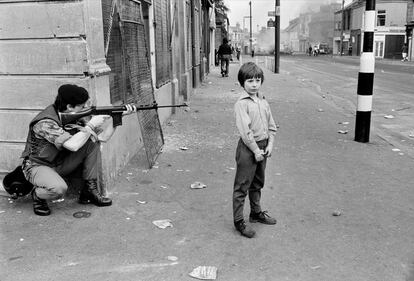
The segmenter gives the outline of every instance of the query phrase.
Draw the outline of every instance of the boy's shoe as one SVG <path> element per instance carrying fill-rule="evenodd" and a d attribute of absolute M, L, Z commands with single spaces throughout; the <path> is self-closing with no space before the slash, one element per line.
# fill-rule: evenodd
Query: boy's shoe
<path fill-rule="evenodd" d="M 235 227 L 241 234 L 241 235 L 246 237 L 251 238 L 255 236 L 255 231 L 249 226 L 243 221 L 245 220 L 240 220 L 242 221 L 235 222 Z"/>
<path fill-rule="evenodd" d="M 261 211 L 263 212 L 255 213 L 250 213 L 249 220 L 251 223 L 259 222 L 264 224 L 273 225 L 277 223 L 276 219 L 273 218 L 269 216 L 267 211 Z"/>

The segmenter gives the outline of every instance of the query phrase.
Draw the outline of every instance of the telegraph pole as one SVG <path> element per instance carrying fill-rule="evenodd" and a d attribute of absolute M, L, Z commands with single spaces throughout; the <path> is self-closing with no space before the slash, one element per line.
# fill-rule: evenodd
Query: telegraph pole
<path fill-rule="evenodd" d="M 250 48 L 251 54 L 253 57 L 252 41 L 252 12 L 251 1 L 249 1 L 250 11 L 250 39 L 249 37 L 250 44 Z"/>
<path fill-rule="evenodd" d="M 340 46 L 340 56 L 342 56 L 343 52 L 343 45 L 344 29 L 344 1 L 346 0 L 342 0 L 341 18 L 341 29 Z"/>
<path fill-rule="evenodd" d="M 275 51 L 274 55 L 275 65 L 275 70 L 274 68 L 275 73 L 279 73 L 280 52 L 280 0 L 275 0 L 275 27 Z"/>
<path fill-rule="evenodd" d="M 372 100 L 375 64 L 375 59 L 373 51 L 374 34 L 376 17 L 375 4 L 375 0 L 366 0 L 363 47 L 363 51 L 360 58 L 360 70 L 358 75 L 357 98 L 357 110 L 356 115 L 355 136 L 354 140 L 358 142 L 362 142 L 364 143 L 369 142 L 370 126 L 372 106 Z"/>

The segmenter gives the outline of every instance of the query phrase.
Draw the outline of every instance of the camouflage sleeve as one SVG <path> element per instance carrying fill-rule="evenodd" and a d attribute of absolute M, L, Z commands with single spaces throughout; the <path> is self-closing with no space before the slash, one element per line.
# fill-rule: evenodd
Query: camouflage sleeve
<path fill-rule="evenodd" d="M 63 145 L 64 142 L 71 138 L 71 134 L 67 132 L 53 120 L 49 119 L 43 119 L 38 122 L 34 125 L 33 130 L 36 136 L 36 137 L 45 139 L 56 146 L 59 150 L 62 149 Z"/>

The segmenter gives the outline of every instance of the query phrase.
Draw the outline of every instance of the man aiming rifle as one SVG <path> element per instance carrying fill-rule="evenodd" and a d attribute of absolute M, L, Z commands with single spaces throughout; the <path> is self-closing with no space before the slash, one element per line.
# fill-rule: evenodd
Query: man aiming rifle
<path fill-rule="evenodd" d="M 30 122 L 28 135 L 25 148 L 22 154 L 23 161 L 21 167 L 17 167 L 15 171 L 6 176 L 3 182 L 7 191 L 12 194 L 16 186 L 18 191 L 20 187 L 26 188 L 33 186 L 31 193 L 34 213 L 41 216 L 46 216 L 51 214 L 47 201 L 61 198 L 66 192 L 68 187 L 63 177 L 67 177 L 79 167 L 82 167 L 82 177 L 86 184 L 80 190 L 79 203 L 84 204 L 92 203 L 97 206 L 108 206 L 112 204 L 112 200 L 102 195 L 98 189 L 98 160 L 100 156 L 100 142 L 104 142 L 110 139 L 118 125 L 122 125 L 122 116 L 130 114 L 139 110 L 136 105 L 131 104 L 115 107 L 102 107 L 106 110 L 99 111 L 97 107 L 88 106 L 89 95 L 86 89 L 75 85 L 66 84 L 59 87 L 55 102 L 44 109 Z M 113 116 L 113 126 L 108 125 L 112 116 Z M 25 195 L 20 189 L 20 196 Z"/>

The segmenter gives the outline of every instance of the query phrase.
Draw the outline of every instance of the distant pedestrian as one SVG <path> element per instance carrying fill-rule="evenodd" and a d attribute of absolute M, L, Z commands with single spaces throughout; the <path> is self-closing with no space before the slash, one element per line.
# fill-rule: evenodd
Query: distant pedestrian
<path fill-rule="evenodd" d="M 402 48 L 402 60 L 400 61 L 408 61 L 408 48 L 406 43 L 405 42 Z"/>
<path fill-rule="evenodd" d="M 237 46 L 236 51 L 237 60 L 240 60 L 240 56 L 241 50 L 239 46 Z"/>
<path fill-rule="evenodd" d="M 250 238 L 254 236 L 255 232 L 250 226 L 245 224 L 243 212 L 246 196 L 248 195 L 250 203 L 250 211 L 249 222 L 259 222 L 265 224 L 276 224 L 276 220 L 268 215 L 267 211 L 263 211 L 260 204 L 261 190 L 264 186 L 266 161 L 271 155 L 273 146 L 274 139 L 277 129 L 268 103 L 265 99 L 263 95 L 259 90 L 264 80 L 263 70 L 251 61 L 242 65 L 238 73 L 238 80 L 244 91 L 239 98 L 234 107 L 237 127 L 240 135 L 236 151 L 236 158 L 237 168 L 234 182 L 233 197 L 233 216 L 235 228 L 244 236 Z"/>
<path fill-rule="evenodd" d="M 222 45 L 219 46 L 218 54 L 219 58 L 221 61 L 221 73 L 222 77 L 228 77 L 229 69 L 229 63 L 231 59 L 232 55 L 232 51 L 231 47 L 228 43 L 228 39 L 227 38 L 223 38 Z"/>
<path fill-rule="evenodd" d="M 309 46 L 308 50 L 309 52 L 309 56 L 312 56 L 312 46 Z"/>

